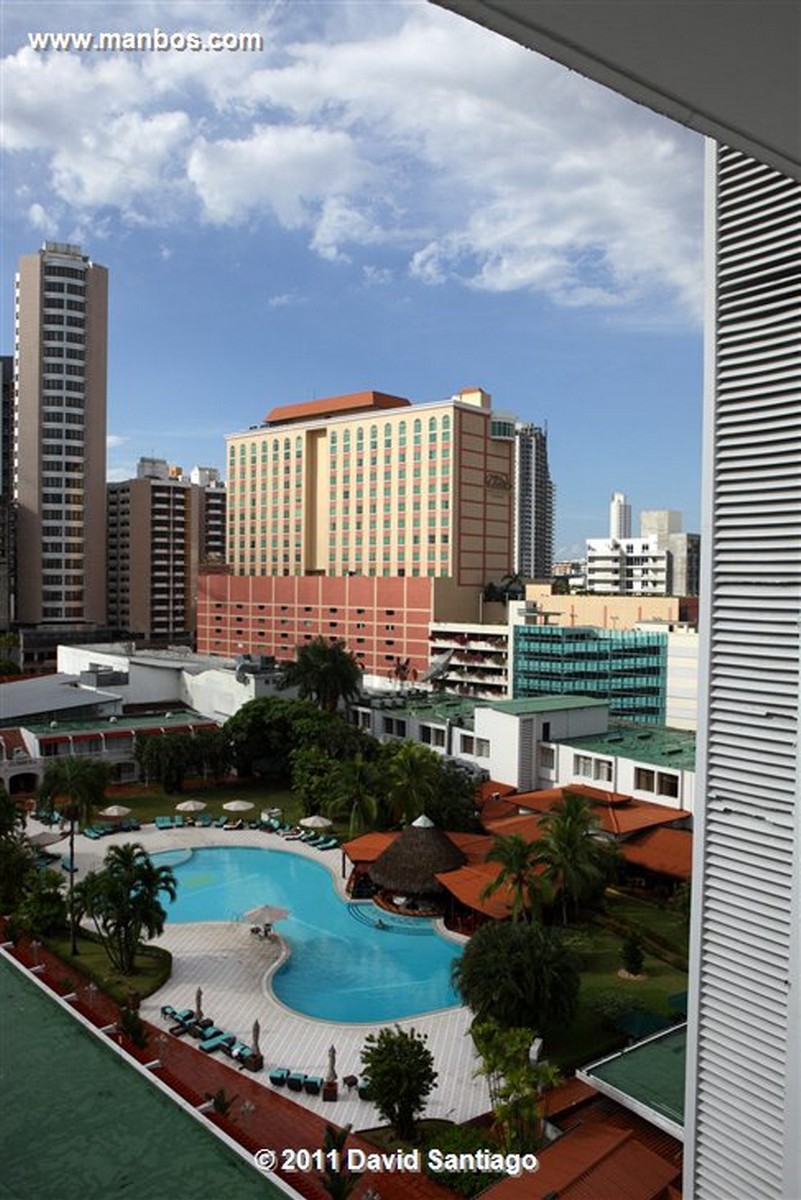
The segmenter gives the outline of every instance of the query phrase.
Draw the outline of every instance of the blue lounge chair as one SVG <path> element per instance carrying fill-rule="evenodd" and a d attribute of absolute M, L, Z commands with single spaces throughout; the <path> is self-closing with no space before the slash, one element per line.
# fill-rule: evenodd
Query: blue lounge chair
<path fill-rule="evenodd" d="M 225 816 L 219 816 L 214 823 L 214 827 L 220 829 L 225 827 L 228 822 L 228 818 Z"/>
<path fill-rule="evenodd" d="M 156 827 L 161 830 L 173 829 L 173 821 L 171 816 L 156 816 L 155 821 Z"/>
<path fill-rule="evenodd" d="M 304 1081 L 304 1090 L 309 1094 L 318 1095 L 323 1085 L 323 1079 L 320 1077 L 307 1076 Z"/>
<path fill-rule="evenodd" d="M 251 1054 L 251 1047 L 245 1043 L 235 1039 L 222 1047 L 225 1054 L 234 1059 L 238 1060 Z"/>
<path fill-rule="evenodd" d="M 287 1075 L 286 1082 L 287 1089 L 297 1092 L 302 1091 L 307 1077 L 305 1073 L 301 1072 L 292 1072 Z"/>
<path fill-rule="evenodd" d="M 213 821 L 211 814 L 205 813 L 199 815 L 196 820 L 196 825 L 203 828 L 207 828 L 211 826 Z"/>
<path fill-rule="evenodd" d="M 84 828 L 83 833 L 91 840 L 98 840 L 101 835 L 100 831 L 93 826 L 88 826 Z"/>
<path fill-rule="evenodd" d="M 177 814 L 173 820 L 173 828 L 183 828 L 185 824 L 184 818 L 182 814 Z"/>
<path fill-rule="evenodd" d="M 269 1074 L 270 1081 L 274 1086 L 281 1087 L 285 1086 L 290 1073 L 288 1068 L 275 1068 Z"/>
<path fill-rule="evenodd" d="M 222 1033 L 217 1036 L 205 1039 L 201 1041 L 200 1048 L 203 1052 L 212 1053 L 219 1049 L 226 1051 L 229 1046 L 236 1042 L 236 1035 L 232 1033 Z"/>
<path fill-rule="evenodd" d="M 176 1010 L 172 1005 L 166 1004 L 161 1006 L 161 1014 L 164 1018 L 184 1023 L 195 1016 L 195 1010 L 191 1009 Z"/>
<path fill-rule="evenodd" d="M 329 838 L 325 841 L 317 844 L 316 849 L 323 851 L 338 848 L 339 842 L 337 838 Z"/>

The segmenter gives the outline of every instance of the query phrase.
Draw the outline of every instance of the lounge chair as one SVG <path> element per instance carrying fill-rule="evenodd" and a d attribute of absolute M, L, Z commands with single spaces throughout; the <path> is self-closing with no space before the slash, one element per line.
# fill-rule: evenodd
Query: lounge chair
<path fill-rule="evenodd" d="M 244 829 L 244 823 L 242 819 L 232 821 L 228 821 L 221 827 L 225 830 L 232 831 L 238 831 Z"/>
<path fill-rule="evenodd" d="M 297 1092 L 302 1091 L 307 1077 L 305 1073 L 301 1072 L 292 1072 L 287 1075 L 286 1082 L 287 1089 Z"/>
<path fill-rule="evenodd" d="M 156 827 L 161 830 L 173 829 L 173 820 L 171 816 L 156 816 L 155 821 Z"/>
<path fill-rule="evenodd" d="M 214 827 L 219 829 L 223 829 L 227 826 L 228 822 L 228 818 L 225 816 L 219 816 L 213 823 Z"/>
<path fill-rule="evenodd" d="M 190 1009 L 176 1010 L 172 1005 L 166 1004 L 161 1006 L 161 1014 L 164 1018 L 184 1023 L 194 1016 L 196 1010 Z"/>
<path fill-rule="evenodd" d="M 235 1060 L 239 1060 L 251 1054 L 251 1047 L 235 1038 L 222 1046 L 224 1053 Z"/>
<path fill-rule="evenodd" d="M 232 1033 L 222 1033 L 215 1037 L 211 1037 L 200 1042 L 200 1048 L 203 1052 L 212 1053 L 219 1049 L 228 1052 L 228 1048 L 236 1042 L 236 1035 Z"/>
<path fill-rule="evenodd" d="M 211 814 L 205 813 L 199 815 L 196 819 L 196 825 L 203 828 L 207 828 L 212 825 L 213 821 Z"/>
<path fill-rule="evenodd" d="M 318 1095 L 323 1085 L 323 1079 L 320 1077 L 307 1076 L 304 1081 L 303 1088 L 309 1094 Z"/>
<path fill-rule="evenodd" d="M 338 848 L 339 842 L 337 838 L 330 837 L 322 841 L 317 843 L 315 848 L 322 851 Z"/>
<path fill-rule="evenodd" d="M 270 1081 L 274 1086 L 281 1087 L 286 1085 L 290 1072 L 288 1068 L 277 1068 L 270 1071 L 269 1076 Z"/>
<path fill-rule="evenodd" d="M 98 840 L 101 836 L 100 831 L 93 826 L 88 826 L 84 828 L 83 833 L 91 840 Z"/>
<path fill-rule="evenodd" d="M 182 814 L 177 814 L 173 820 L 173 828 L 183 828 L 185 824 L 184 818 Z"/>

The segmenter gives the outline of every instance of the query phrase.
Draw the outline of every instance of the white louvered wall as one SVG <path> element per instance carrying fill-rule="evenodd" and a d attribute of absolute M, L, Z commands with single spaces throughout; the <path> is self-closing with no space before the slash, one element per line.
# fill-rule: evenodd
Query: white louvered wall
<path fill-rule="evenodd" d="M 801 1200 L 801 1028 L 799 951 L 801 860 L 801 767 L 799 757 L 799 668 L 801 620 L 801 185 L 735 150 L 713 146 L 716 196 L 714 346 L 707 367 L 704 611 L 706 621 L 708 716 L 700 738 L 692 956 L 694 972 L 688 1053 L 687 1156 L 685 1195 L 701 1200 Z"/>

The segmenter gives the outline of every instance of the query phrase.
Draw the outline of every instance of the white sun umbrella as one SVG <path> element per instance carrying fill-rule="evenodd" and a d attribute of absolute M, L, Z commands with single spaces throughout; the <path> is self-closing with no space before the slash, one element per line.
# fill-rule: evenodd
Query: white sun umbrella
<path fill-rule="evenodd" d="M 313 829 L 328 829 L 333 825 L 331 820 L 319 814 L 315 814 L 301 819 L 300 823 L 302 827 Z"/>
<path fill-rule="evenodd" d="M 45 831 L 29 836 L 29 842 L 33 845 L 42 848 L 50 845 L 62 840 L 65 834 L 48 831 Z"/>
<path fill-rule="evenodd" d="M 244 915 L 247 920 L 256 924 L 273 924 L 285 919 L 289 916 L 289 911 L 283 907 L 265 904 L 247 911 Z"/>
<path fill-rule="evenodd" d="M 104 817 L 119 818 L 129 816 L 132 810 L 130 808 L 120 805 L 111 805 L 103 810 L 101 810 L 99 815 Z"/>
<path fill-rule="evenodd" d="M 189 799 L 176 804 L 176 811 L 193 813 L 201 811 L 207 807 L 206 803 L 195 799 Z"/>
<path fill-rule="evenodd" d="M 203 994 L 202 988 L 198 987 L 196 991 L 195 1004 L 195 1019 L 199 1022 L 203 1016 L 202 1004 Z"/>
<path fill-rule="evenodd" d="M 222 805 L 223 809 L 230 812 L 245 812 L 253 809 L 256 806 L 251 802 L 243 800 L 232 800 Z"/>
<path fill-rule="evenodd" d="M 253 1023 L 252 1034 L 252 1052 L 255 1056 L 260 1054 L 260 1045 L 259 1041 L 260 1035 L 260 1023 L 257 1018 Z"/>
<path fill-rule="evenodd" d="M 336 1065 L 336 1047 L 332 1044 L 329 1049 L 328 1054 L 328 1071 L 326 1079 L 327 1083 L 335 1082 L 337 1078 Z"/>

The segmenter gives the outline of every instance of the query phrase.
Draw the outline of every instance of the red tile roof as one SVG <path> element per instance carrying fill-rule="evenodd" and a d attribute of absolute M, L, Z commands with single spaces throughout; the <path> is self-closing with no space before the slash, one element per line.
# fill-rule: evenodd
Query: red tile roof
<path fill-rule="evenodd" d="M 507 1178 L 489 1189 L 485 1195 L 492 1200 L 542 1200 L 552 1194 L 558 1195 L 559 1200 L 662 1200 L 668 1187 L 680 1178 L 680 1168 L 647 1148 L 629 1131 L 591 1123 L 579 1126 L 544 1149 L 540 1154 L 540 1166 L 536 1173 Z"/>
<path fill-rule="evenodd" d="M 650 871 L 685 881 L 690 879 L 692 870 L 692 852 L 693 840 L 692 833 L 686 830 L 663 828 L 655 828 L 623 844 L 621 848 L 622 857 L 630 863 Z"/>
<path fill-rule="evenodd" d="M 509 798 L 517 808 L 530 810 L 531 814 L 547 812 L 569 792 L 577 793 L 590 801 L 603 831 L 621 838 L 638 831 L 687 819 L 692 815 L 688 811 L 637 799 L 618 793 L 610 793 L 583 784 L 572 784 L 567 786 L 522 794 Z M 526 825 L 525 821 L 536 822 L 536 817 L 524 814 L 483 821 L 489 832 L 502 836 L 517 832 L 526 837 L 533 829 L 532 838 L 536 837 L 536 824 Z"/>
<path fill-rule="evenodd" d="M 27 754 L 27 749 L 20 728 L 7 728 L 0 730 L 0 742 L 2 745 L 5 758 L 12 759 L 15 750 L 20 750 Z"/>
<path fill-rule="evenodd" d="M 313 420 L 332 415 L 341 415 L 351 412 L 356 413 L 402 407 L 408 407 L 412 404 L 408 399 L 373 391 L 362 392 L 290 405 L 276 407 L 267 414 L 266 423 L 271 425 L 281 423 Z"/>

